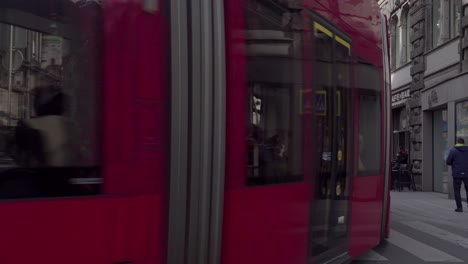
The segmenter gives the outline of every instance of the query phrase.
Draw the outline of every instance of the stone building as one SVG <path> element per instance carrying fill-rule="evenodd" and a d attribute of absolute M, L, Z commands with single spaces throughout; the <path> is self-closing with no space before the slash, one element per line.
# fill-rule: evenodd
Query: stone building
<path fill-rule="evenodd" d="M 445 159 L 450 148 L 454 145 L 456 137 L 463 137 L 468 143 L 468 0 L 378 0 L 382 13 L 387 17 L 391 47 L 392 89 L 392 106 L 394 133 L 394 156 L 401 145 L 410 150 L 410 161 L 417 185 L 422 190 L 444 193 L 453 196 L 450 168 L 445 165 Z"/>

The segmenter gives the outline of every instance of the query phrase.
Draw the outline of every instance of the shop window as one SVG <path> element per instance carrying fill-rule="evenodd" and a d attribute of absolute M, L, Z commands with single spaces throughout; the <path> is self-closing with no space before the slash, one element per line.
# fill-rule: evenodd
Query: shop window
<path fill-rule="evenodd" d="M 46 0 L 28 1 L 6 0 L 0 3 L 0 94 L 0 143 L 0 162 L 2 166 L 0 178 L 0 199 L 94 195 L 100 192 L 101 181 L 99 169 L 100 159 L 99 139 L 100 133 L 100 74 L 101 67 L 100 50 L 101 40 L 100 23 L 101 5 L 93 1 Z"/>
<path fill-rule="evenodd" d="M 381 171 L 381 148 L 382 144 L 381 140 L 382 126 L 382 118 L 381 95 L 382 84 L 381 73 L 377 67 L 361 59 L 360 58 L 358 65 L 358 79 L 359 113 L 359 134 L 358 139 L 359 143 L 359 156 L 358 171 L 360 176 L 364 176 L 379 175 Z"/>

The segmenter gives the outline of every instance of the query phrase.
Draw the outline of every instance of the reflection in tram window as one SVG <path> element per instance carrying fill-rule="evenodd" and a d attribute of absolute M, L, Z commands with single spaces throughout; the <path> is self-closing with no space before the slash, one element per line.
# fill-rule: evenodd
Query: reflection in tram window
<path fill-rule="evenodd" d="M 247 23 L 245 33 L 247 40 L 247 59 L 248 121 L 248 135 L 247 139 L 248 151 L 248 168 L 247 185 L 278 184 L 282 183 L 303 181 L 302 148 L 302 116 L 297 105 L 302 88 L 302 66 L 301 55 L 302 49 L 301 32 L 287 31 L 282 23 L 282 15 L 267 17 L 258 11 L 260 7 L 263 10 L 268 10 L 273 6 L 262 2 L 247 1 L 246 5 Z"/>
<path fill-rule="evenodd" d="M 100 60 L 101 33 L 99 27 L 101 7 L 97 2 L 60 0 L 61 1 L 19 1 L 8 0 L 0 2 L 1 18 L 3 22 L 0 26 L 0 148 L 0 199 L 92 195 L 100 193 L 100 175 L 99 171 L 100 155 L 98 138 L 99 134 Z"/>
<path fill-rule="evenodd" d="M 359 112 L 359 166 L 358 171 L 360 176 L 375 176 L 380 175 L 381 171 L 381 124 L 381 97 L 380 93 L 381 85 L 381 74 L 378 68 L 375 66 L 360 59 L 358 66 Z"/>

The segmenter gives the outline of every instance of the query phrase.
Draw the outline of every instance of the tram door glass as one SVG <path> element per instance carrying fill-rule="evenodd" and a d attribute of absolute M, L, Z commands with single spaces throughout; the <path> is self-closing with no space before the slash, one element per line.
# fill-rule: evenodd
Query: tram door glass
<path fill-rule="evenodd" d="M 344 248 L 347 243 L 350 187 L 353 170 L 353 121 L 352 92 L 351 41 L 324 23 L 314 22 L 313 41 L 313 82 L 315 94 L 315 112 L 313 120 L 315 127 L 313 138 L 317 145 L 314 161 L 314 187 L 314 198 L 311 209 L 310 255 L 315 257 L 327 252 Z"/>
<path fill-rule="evenodd" d="M 102 6 L 98 2 L 88 1 L 27 1 L 5 0 L 0 2 L 1 17 L 0 30 L 0 164 L 0 199 L 93 195 L 99 194 L 101 190 L 100 167 L 100 136 L 101 46 L 102 42 L 101 21 Z"/>

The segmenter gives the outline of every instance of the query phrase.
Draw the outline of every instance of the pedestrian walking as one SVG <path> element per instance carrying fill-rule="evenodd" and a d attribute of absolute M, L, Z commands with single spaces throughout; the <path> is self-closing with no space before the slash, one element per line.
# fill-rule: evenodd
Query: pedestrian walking
<path fill-rule="evenodd" d="M 446 161 L 447 165 L 452 166 L 453 186 L 457 209 L 456 207 L 455 212 L 463 212 L 461 197 L 460 193 L 462 182 L 464 183 L 466 193 L 468 198 L 468 146 L 466 146 L 463 138 L 457 138 L 457 143 L 454 148 L 450 152 Z"/>

